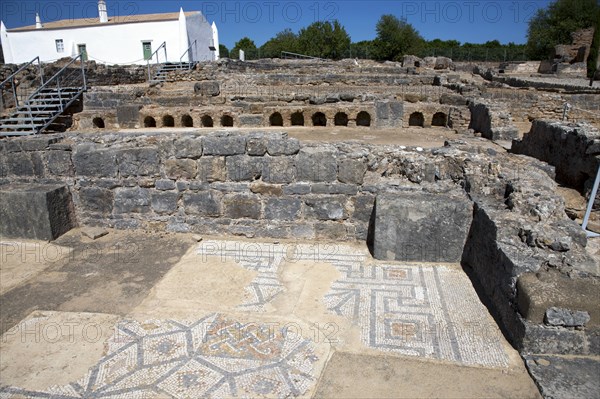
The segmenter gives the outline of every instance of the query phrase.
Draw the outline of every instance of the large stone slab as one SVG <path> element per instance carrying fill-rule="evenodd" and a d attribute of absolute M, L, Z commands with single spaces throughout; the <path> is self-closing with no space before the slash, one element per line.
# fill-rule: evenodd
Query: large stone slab
<path fill-rule="evenodd" d="M 65 233 L 76 225 L 71 194 L 66 186 L 56 185 L 46 185 L 28 184 L 26 185 L 11 185 L 3 187 L 0 192 L 0 236 L 5 237 L 47 240 L 53 240 Z"/>
<path fill-rule="evenodd" d="M 459 262 L 460 260 L 472 219 L 472 204 L 465 196 L 434 193 L 414 192 L 383 193 L 376 198 L 373 244 L 374 258 L 388 260 L 431 262 Z"/>

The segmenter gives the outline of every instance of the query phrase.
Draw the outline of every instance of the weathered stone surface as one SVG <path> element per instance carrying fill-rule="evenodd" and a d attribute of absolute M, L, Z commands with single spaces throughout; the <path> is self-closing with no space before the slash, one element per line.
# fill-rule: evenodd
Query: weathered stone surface
<path fill-rule="evenodd" d="M 226 166 L 225 157 L 208 156 L 204 156 L 198 160 L 198 180 L 205 182 L 225 181 L 227 177 L 227 171 Z"/>
<path fill-rule="evenodd" d="M 59 175 L 71 175 L 73 172 L 73 166 L 71 160 L 71 151 L 48 151 L 46 154 L 47 167 L 48 171 L 52 174 Z"/>
<path fill-rule="evenodd" d="M 265 204 L 265 218 L 268 220 L 286 220 L 290 221 L 297 220 L 300 216 L 302 203 L 299 199 L 291 198 L 269 198 Z"/>
<path fill-rule="evenodd" d="M 236 219 L 246 218 L 253 219 L 259 219 L 261 215 L 261 203 L 259 197 L 255 195 L 243 194 L 231 194 L 226 196 L 223 198 L 224 212 L 224 216 L 229 218 Z"/>
<path fill-rule="evenodd" d="M 353 195 L 357 194 L 358 190 L 358 186 L 351 184 L 329 183 L 314 183 L 311 189 L 311 193 L 316 194 L 338 194 Z"/>
<path fill-rule="evenodd" d="M 297 180 L 320 182 L 328 182 L 337 180 L 337 161 L 335 152 L 331 149 L 326 147 L 305 147 L 300 150 L 296 158 Z"/>
<path fill-rule="evenodd" d="M 176 188 L 176 183 L 172 180 L 164 179 L 160 179 L 162 180 L 157 180 L 155 183 L 155 188 L 162 191 L 173 190 Z"/>
<path fill-rule="evenodd" d="M 219 96 L 220 92 L 220 81 L 201 81 L 203 82 L 198 82 L 194 84 L 194 92 L 203 96 Z"/>
<path fill-rule="evenodd" d="M 252 193 L 266 195 L 280 196 L 284 193 L 281 185 L 273 184 L 268 184 L 261 182 L 256 182 L 250 185 L 250 189 Z"/>
<path fill-rule="evenodd" d="M 598 291 L 597 286 L 592 280 L 584 279 L 573 279 L 564 277 L 559 273 L 529 273 L 521 275 L 517 282 L 517 303 L 520 314 L 530 322 L 541 324 L 546 320 L 552 325 L 562 325 L 553 323 L 558 323 L 561 316 L 566 321 L 572 322 L 585 320 L 585 315 L 575 312 L 586 313 L 590 316 L 589 324 L 593 326 L 600 325 L 600 310 L 597 305 L 597 299 Z M 567 313 L 549 309 L 568 309 L 568 313 L 573 311 L 572 320 L 567 320 Z M 549 310 L 551 318 L 547 319 Z"/>
<path fill-rule="evenodd" d="M 345 208 L 345 199 L 342 197 L 316 197 L 314 198 L 309 198 L 304 201 L 306 206 L 305 211 L 306 215 L 321 220 L 342 220 L 347 218 L 347 212 Z"/>
<path fill-rule="evenodd" d="M 466 98 L 459 94 L 455 94 L 445 93 L 440 96 L 440 103 L 443 104 L 458 106 L 464 106 L 468 103 L 467 102 Z"/>
<path fill-rule="evenodd" d="M 286 185 L 283 189 L 284 195 L 302 195 L 309 194 L 311 191 L 311 185 L 308 183 L 293 183 L 295 184 Z"/>
<path fill-rule="evenodd" d="M 261 177 L 263 168 L 263 158 L 259 157 L 254 157 L 247 155 L 238 155 L 234 156 L 226 157 L 227 176 L 229 180 L 236 181 L 253 181 Z"/>
<path fill-rule="evenodd" d="M 401 101 L 385 100 L 383 101 L 375 101 L 376 118 L 376 127 L 402 127 L 403 109 L 403 104 Z"/>
<path fill-rule="evenodd" d="M 54 240 L 71 229 L 76 225 L 71 195 L 67 186 L 30 184 L 28 185 L 9 185 L 0 187 L 0 227 L 0 237 L 7 237 L 46 240 Z"/>
<path fill-rule="evenodd" d="M 9 173 L 18 176 L 34 176 L 35 172 L 33 163 L 28 153 L 22 152 L 17 152 L 15 153 L 9 153 L 7 157 L 6 165 L 8 166 Z"/>
<path fill-rule="evenodd" d="M 82 235 L 87 237 L 93 240 L 100 238 L 109 234 L 109 231 L 103 228 L 99 227 L 86 226 L 82 228 L 81 227 L 81 231 Z"/>
<path fill-rule="evenodd" d="M 258 127 L 262 126 L 263 122 L 263 118 L 262 115 L 244 114 L 240 115 L 239 115 L 238 119 L 241 127 Z"/>
<path fill-rule="evenodd" d="M 58 137 L 34 137 L 32 138 L 25 138 L 20 141 L 20 146 L 23 151 L 42 151 L 48 148 L 52 144 L 56 143 L 61 139 Z"/>
<path fill-rule="evenodd" d="M 140 113 L 141 105 L 122 105 L 116 107 L 117 122 L 120 128 L 135 128 L 139 126 Z"/>
<path fill-rule="evenodd" d="M 116 159 L 116 151 L 109 149 L 99 149 L 89 148 L 85 146 L 78 146 L 75 152 L 73 159 L 76 174 L 81 176 L 100 177 L 117 177 L 118 169 Z"/>
<path fill-rule="evenodd" d="M 441 69 L 449 69 L 453 68 L 453 63 L 451 59 L 447 57 L 437 56 L 439 57 L 436 57 L 434 69 L 438 70 Z"/>
<path fill-rule="evenodd" d="M 481 133 L 482 136 L 491 140 L 510 140 L 518 138 L 518 129 L 514 126 L 510 114 L 506 112 L 504 108 L 499 105 L 473 102 L 469 106 L 471 113 L 471 119 L 469 124 L 469 128 Z"/>
<path fill-rule="evenodd" d="M 115 199 L 114 212 L 118 214 L 133 213 L 145 213 L 150 211 L 150 197 L 149 190 L 144 188 L 135 187 L 133 188 L 119 188 L 115 189 Z"/>
<path fill-rule="evenodd" d="M 339 161 L 338 168 L 338 180 L 343 183 L 358 184 L 363 184 L 364 176 L 367 170 L 367 165 L 365 161 L 358 159 L 343 159 Z"/>
<path fill-rule="evenodd" d="M 600 361 L 596 358 L 567 358 L 563 356 L 558 356 L 529 354 L 524 356 L 528 370 L 535 380 L 544 398 L 592 398 L 596 397 L 600 391 L 600 380 L 598 376 L 600 372 Z"/>
<path fill-rule="evenodd" d="M 262 156 L 266 153 L 267 149 L 267 139 L 265 134 L 260 133 L 258 134 L 250 134 L 247 139 L 246 148 L 247 154 L 254 156 Z"/>
<path fill-rule="evenodd" d="M 154 192 L 151 196 L 151 206 L 154 211 L 158 213 L 165 213 L 169 214 L 175 212 L 177 209 L 177 203 L 179 196 L 179 194 L 175 192 Z"/>
<path fill-rule="evenodd" d="M 183 199 L 184 207 L 186 214 L 208 216 L 219 216 L 221 212 L 221 205 L 222 195 L 215 191 L 207 191 L 191 194 L 184 194 Z"/>
<path fill-rule="evenodd" d="M 297 154 L 300 149 L 300 145 L 299 140 L 295 138 L 280 137 L 278 138 L 269 138 L 267 141 L 267 152 L 272 156 L 288 155 L 292 155 Z"/>
<path fill-rule="evenodd" d="M 463 251 L 472 218 L 472 205 L 469 200 L 461 196 L 452 196 L 435 193 L 411 192 L 399 192 L 378 195 L 376 201 L 373 249 L 375 258 L 385 260 L 415 261 L 428 262 L 459 262 Z"/>
<path fill-rule="evenodd" d="M 590 316 L 588 312 L 582 311 L 573 311 L 566 309 L 552 307 L 547 309 L 545 315 L 545 323 L 552 326 L 560 326 L 573 327 L 584 326 L 590 320 Z"/>
<path fill-rule="evenodd" d="M 154 148 L 133 148 L 131 149 L 125 149 L 116 152 L 116 160 L 117 158 L 119 172 L 122 177 L 137 176 L 153 176 L 159 174 L 159 159 L 157 150 Z"/>
<path fill-rule="evenodd" d="M 196 161 L 189 159 L 170 159 L 165 161 L 165 172 L 168 178 L 173 179 L 190 179 L 194 178 L 197 174 L 197 165 Z"/>
<path fill-rule="evenodd" d="M 270 157 L 264 158 L 264 161 L 262 173 L 262 180 L 268 183 L 290 183 L 294 181 L 296 177 L 296 166 L 293 158 L 289 157 L 285 157 Z"/>
<path fill-rule="evenodd" d="M 583 192 L 586 183 L 591 186 L 595 177 L 599 163 L 598 158 L 593 149 L 600 137 L 600 131 L 594 127 L 584 123 L 576 124 L 546 120 L 534 120 L 529 132 L 524 135 L 522 140 L 514 140 L 511 151 L 516 153 L 531 156 L 555 166 L 556 170 L 556 179 L 560 182 Z M 589 155 L 587 152 L 588 148 L 592 148 Z"/>
<path fill-rule="evenodd" d="M 186 137 L 175 140 L 174 145 L 176 149 L 176 158 L 188 158 L 197 159 L 201 157 L 203 152 L 202 137 Z"/>
<path fill-rule="evenodd" d="M 374 211 L 375 195 L 361 195 L 355 197 L 352 199 L 353 209 L 351 216 L 354 219 L 365 222 L 369 222 Z"/>
<path fill-rule="evenodd" d="M 98 212 L 105 214 L 111 213 L 113 209 L 114 193 L 108 189 L 96 187 L 84 187 L 79 190 L 79 198 L 82 205 L 87 211 Z"/>
<path fill-rule="evenodd" d="M 246 149 L 246 137 L 237 135 L 235 136 L 219 136 L 216 135 L 212 136 L 207 136 L 203 138 L 204 151 L 204 155 L 231 155 L 244 154 Z"/>

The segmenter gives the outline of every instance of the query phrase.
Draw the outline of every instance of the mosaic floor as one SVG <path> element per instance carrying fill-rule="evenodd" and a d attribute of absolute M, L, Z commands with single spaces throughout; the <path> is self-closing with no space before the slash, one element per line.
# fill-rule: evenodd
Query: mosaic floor
<path fill-rule="evenodd" d="M 0 398 L 30 397 L 35 398 L 138 398 L 170 397 L 174 398 L 225 397 L 286 397 L 302 395 L 314 383 L 313 364 L 318 360 L 313 351 L 313 343 L 284 330 L 275 330 L 272 326 L 256 324 L 243 324 L 218 314 L 214 314 L 194 322 L 162 321 L 152 321 L 141 324 L 135 321 L 121 321 L 114 334 L 108 341 L 108 353 L 85 377 L 66 386 L 55 386 L 41 393 L 12 387 L 0 387 Z M 32 318 L 31 323 L 40 321 Z"/>
<path fill-rule="evenodd" d="M 323 317 L 323 312 L 345 318 L 360 337 L 356 351 L 367 349 L 384 353 L 443 360 L 459 365 L 507 367 L 510 360 L 503 346 L 503 337 L 477 296 L 468 278 L 460 268 L 449 265 L 409 264 L 373 261 L 366 248 L 332 244 L 299 245 L 208 240 L 200 243 L 194 256 L 218 269 L 219 261 L 229 261 L 256 273 L 244 290 L 243 300 L 232 307 L 232 312 L 260 318 L 273 314 L 285 318 L 290 314 L 278 315 L 273 299 L 288 293 L 280 275 L 294 262 L 317 263 L 316 275 L 325 262 L 337 270 L 325 284 L 326 293 L 319 299 L 326 309 L 304 321 L 311 324 Z M 106 345 L 105 355 L 83 377 L 66 385 L 56 386 L 42 392 L 30 391 L 8 386 L 0 387 L 0 398 L 97 398 L 295 397 L 303 395 L 314 386 L 322 370 L 315 370 L 319 357 L 315 348 L 318 343 L 263 322 L 245 324 L 216 312 L 199 320 L 187 321 L 169 320 L 142 322 L 122 320 Z"/>

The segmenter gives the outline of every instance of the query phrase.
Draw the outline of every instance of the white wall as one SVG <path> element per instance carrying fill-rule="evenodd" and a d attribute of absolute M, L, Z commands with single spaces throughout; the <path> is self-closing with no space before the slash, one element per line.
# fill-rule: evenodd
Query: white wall
<path fill-rule="evenodd" d="M 209 50 L 209 46 L 213 37 L 211 25 L 206 20 L 204 16 L 199 12 L 191 16 L 187 16 L 187 27 L 189 46 L 196 40 L 196 44 L 195 48 L 192 48 L 192 61 L 211 61 L 215 60 L 215 53 Z"/>
<path fill-rule="evenodd" d="M 156 50 L 161 43 L 167 41 L 167 53 L 168 61 L 178 61 L 181 55 L 180 51 L 179 24 L 178 20 L 122 24 L 110 24 L 79 28 L 65 29 L 45 29 L 21 32 L 8 32 L 2 38 L 2 42 L 6 63 L 22 63 L 27 62 L 39 55 L 42 62 L 77 55 L 77 44 L 86 44 L 89 59 L 102 63 L 114 64 L 127 63 L 146 64 L 143 58 L 142 41 L 152 41 L 152 51 Z M 55 39 L 63 39 L 64 47 L 64 53 L 57 53 Z M 164 52 L 161 48 L 159 61 L 164 62 Z"/>

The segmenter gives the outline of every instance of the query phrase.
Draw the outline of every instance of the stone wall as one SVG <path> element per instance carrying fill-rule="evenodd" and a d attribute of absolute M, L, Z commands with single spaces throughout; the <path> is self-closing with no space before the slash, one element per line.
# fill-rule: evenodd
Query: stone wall
<path fill-rule="evenodd" d="M 523 139 L 513 141 L 512 152 L 527 155 L 549 163 L 556 167 L 556 180 L 583 193 L 586 187 L 589 189 L 595 178 L 600 162 L 600 131 L 588 124 L 577 124 L 546 120 L 534 120 L 530 132 L 524 135 Z"/>
<path fill-rule="evenodd" d="M 70 190 L 78 223 L 127 229 L 140 228 L 151 230 L 254 237 L 331 240 L 371 240 L 375 220 L 373 212 L 377 197 L 387 193 L 395 194 L 391 198 L 425 198 L 427 212 L 434 211 L 436 199 L 461 197 L 467 211 L 474 202 L 474 211 L 461 260 L 513 345 L 523 350 L 541 350 L 557 353 L 600 354 L 599 314 L 588 307 L 593 301 L 576 301 L 582 286 L 597 285 L 600 281 L 598 265 L 585 251 L 586 239 L 579 226 L 565 215 L 563 199 L 557 195 L 551 167 L 532 158 L 503 153 L 489 146 L 475 146 L 458 141 L 431 150 L 350 143 L 322 144 L 301 143 L 281 133 L 236 133 L 223 131 L 204 134 L 173 134 L 164 129 L 157 134 L 87 133 L 0 140 L 0 186 L 29 183 L 66 185 Z M 450 236 L 436 232 L 435 223 L 418 237 L 432 238 L 408 243 L 411 250 L 394 254 L 415 261 L 455 260 L 461 248 L 454 246 L 450 257 L 445 245 Z M 529 282 L 532 274 L 541 278 L 559 273 L 560 279 L 557 298 L 546 295 L 540 301 Z M 554 310 L 550 318 L 543 315 L 551 308 L 561 309 L 558 322 Z M 589 316 L 576 318 L 576 325 L 568 318 L 579 313 Z M 466 227 L 471 219 L 465 216 L 451 226 L 463 221 Z M 453 218 L 441 218 L 440 223 L 449 223 Z"/>
<path fill-rule="evenodd" d="M 482 136 L 491 140 L 509 140 L 518 137 L 518 131 L 512 122 L 512 118 L 510 114 L 504 107 L 499 104 L 491 103 L 472 102 L 469 106 L 471 113 L 471 118 L 469 128 L 477 132 L 481 133 Z"/>
<path fill-rule="evenodd" d="M 2 171 L 7 182 L 66 182 L 71 188 L 79 223 L 122 228 L 146 228 L 173 231 L 187 231 L 208 234 L 237 234 L 270 237 L 349 239 L 365 239 L 376 193 L 400 188 L 420 190 L 432 185 L 436 191 L 446 184 L 453 186 L 461 171 L 452 159 L 418 150 L 345 144 L 330 145 L 302 144 L 282 134 L 253 133 L 248 135 L 223 132 L 205 134 L 169 134 L 161 130 L 161 134 L 92 134 L 70 135 L 68 140 L 57 141 L 57 136 L 3 142 Z"/>

